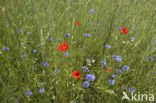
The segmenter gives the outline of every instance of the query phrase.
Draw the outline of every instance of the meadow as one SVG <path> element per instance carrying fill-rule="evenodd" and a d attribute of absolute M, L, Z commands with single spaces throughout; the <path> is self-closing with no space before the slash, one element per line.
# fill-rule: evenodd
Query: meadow
<path fill-rule="evenodd" d="M 137 95 L 137 101 L 129 101 L 125 99 L 122 99 L 123 95 L 123 90 L 129 97 L 132 93 L 141 94 L 151 94 L 155 95 L 154 101 L 144 99 L 141 103 L 154 103 L 156 100 L 156 0 L 0 0 L 0 103 L 140 103 Z"/>

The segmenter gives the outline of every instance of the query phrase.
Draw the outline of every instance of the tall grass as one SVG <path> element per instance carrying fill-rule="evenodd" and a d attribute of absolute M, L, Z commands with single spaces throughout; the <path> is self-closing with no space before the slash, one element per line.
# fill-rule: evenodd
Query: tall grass
<path fill-rule="evenodd" d="M 129 87 L 135 86 L 135 93 L 154 94 L 156 93 L 155 84 L 156 75 L 152 73 L 156 72 L 156 46 L 153 41 L 156 40 L 156 1 L 154 0 L 71 0 L 73 1 L 65 0 L 4 0 L 0 2 L 0 48 L 8 47 L 9 51 L 0 50 L 0 99 L 1 103 L 11 103 L 15 102 L 28 103 L 73 103 L 74 101 L 78 103 L 126 103 L 128 100 L 121 100 L 124 91 L 123 87 L 118 86 L 118 84 Z M 64 52 L 59 51 L 57 47 L 64 42 L 65 39 L 69 47 L 69 56 L 64 57 Z M 83 83 L 85 80 L 87 74 L 91 74 L 95 75 L 95 80 L 91 82 L 88 88 L 83 87 Z M 81 79 L 76 79 L 71 75 L 74 70 L 79 70 L 82 74 Z M 115 71 L 122 68 L 124 64 L 130 67 L 129 71 L 123 71 L 119 75 Z M 114 86 L 108 83 L 109 79 L 113 79 L 110 75 L 117 74 Z M 118 30 L 119 27 L 128 29 L 128 33 L 125 35 Z M 122 58 L 121 62 L 116 62 L 112 55 L 118 55 Z M 88 64 L 87 59 L 93 59 L 96 61 L 89 66 Z M 82 72 L 82 66 L 88 66 L 88 72 Z M 48 67 L 44 67 L 44 65 L 40 63 L 42 61 L 50 63 Z M 101 59 L 107 62 L 106 66 L 100 65 Z M 39 88 L 45 88 L 45 93 L 39 93 Z M 107 68 L 112 68 L 112 72 L 108 73 L 104 70 Z M 55 76 L 53 71 L 57 69 L 61 70 Z M 81 26 L 76 25 L 76 21 L 82 22 Z M 24 54 L 27 56 L 20 61 L 20 57 Z M 32 95 L 27 96 L 27 91 L 32 91 Z M 69 33 L 70 37 L 66 38 L 64 33 Z M 88 38 L 83 35 L 87 33 L 91 34 Z M 95 13 L 89 13 L 90 9 L 94 9 Z M 152 57 L 154 60 L 148 61 L 147 57 Z M 111 45 L 110 49 L 106 48 L 105 45 Z M 136 37 L 133 42 L 130 37 Z M 35 48 L 38 53 L 32 53 Z M 48 40 L 51 36 L 54 40 Z M 127 90 L 124 90 L 129 94 L 131 93 Z M 135 26 L 135 30 L 131 29 Z M 21 32 L 17 32 L 20 28 Z M 24 42 L 24 46 L 20 45 Z M 40 43 L 42 47 L 38 47 Z M 54 26 L 50 27 L 52 23 Z M 91 26 L 89 23 L 91 21 Z"/>

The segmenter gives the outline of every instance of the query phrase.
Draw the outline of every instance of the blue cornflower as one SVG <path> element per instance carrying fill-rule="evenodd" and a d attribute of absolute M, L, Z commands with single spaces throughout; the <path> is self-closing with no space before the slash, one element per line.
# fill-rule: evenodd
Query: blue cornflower
<path fill-rule="evenodd" d="M 90 22 L 89 20 L 89 24 L 92 24 L 91 20 Z"/>
<path fill-rule="evenodd" d="M 45 68 L 46 67 L 49 66 L 49 63 L 44 63 Z"/>
<path fill-rule="evenodd" d="M 8 47 L 4 47 L 2 48 L 4 51 L 8 51 L 10 49 Z"/>
<path fill-rule="evenodd" d="M 26 56 L 24 53 L 21 57 L 21 58 L 25 58 Z"/>
<path fill-rule="evenodd" d="M 109 49 L 112 47 L 109 45 L 104 46 Z"/>
<path fill-rule="evenodd" d="M 156 72 L 155 72 L 152 74 L 156 74 Z"/>
<path fill-rule="evenodd" d="M 29 96 L 33 93 L 31 91 L 27 91 L 27 96 Z"/>
<path fill-rule="evenodd" d="M 88 68 L 87 66 L 83 66 L 82 68 L 84 73 L 85 72 L 89 69 Z"/>
<path fill-rule="evenodd" d="M 115 81 L 111 79 L 109 81 L 110 84 L 114 85 L 115 83 Z"/>
<path fill-rule="evenodd" d="M 127 86 L 123 86 L 123 87 L 126 91 L 127 87 Z"/>
<path fill-rule="evenodd" d="M 51 38 L 50 36 L 49 40 L 53 40 L 52 36 Z"/>
<path fill-rule="evenodd" d="M 154 59 L 151 57 L 147 57 L 148 61 L 152 61 Z"/>
<path fill-rule="evenodd" d="M 114 58 L 117 56 L 113 55 L 111 56 Z"/>
<path fill-rule="evenodd" d="M 34 68 L 38 66 L 35 64 L 31 67 L 35 67 Z"/>
<path fill-rule="evenodd" d="M 83 81 L 83 86 L 86 87 L 87 87 L 91 84 L 87 81 L 85 81 L 84 83 Z"/>
<path fill-rule="evenodd" d="M 25 33 L 29 35 L 31 33 L 29 32 Z"/>
<path fill-rule="evenodd" d="M 116 56 L 116 61 L 119 62 L 121 61 L 121 56 Z"/>
<path fill-rule="evenodd" d="M 95 76 L 91 74 L 89 74 L 86 76 L 86 80 L 87 79 L 91 81 L 94 81 L 95 80 Z"/>
<path fill-rule="evenodd" d="M 123 72 L 120 70 L 116 70 L 116 73 L 121 74 Z"/>
<path fill-rule="evenodd" d="M 92 9 L 91 8 L 90 13 L 94 13 L 94 9 Z"/>
<path fill-rule="evenodd" d="M 99 26 L 99 24 L 96 25 Z"/>
<path fill-rule="evenodd" d="M 52 27 L 55 25 L 51 24 L 51 28 Z"/>
<path fill-rule="evenodd" d="M 89 37 L 91 35 L 89 33 L 85 33 L 85 37 Z"/>
<path fill-rule="evenodd" d="M 38 52 L 36 51 L 38 50 L 33 50 L 34 53 Z"/>
<path fill-rule="evenodd" d="M 116 78 L 117 75 L 112 75 L 113 78 Z"/>
<path fill-rule="evenodd" d="M 66 32 L 65 37 L 69 37 L 70 35 L 71 34 L 67 33 Z"/>
<path fill-rule="evenodd" d="M 46 90 L 43 88 L 38 90 L 40 91 L 38 92 L 42 93 Z"/>
<path fill-rule="evenodd" d="M 156 40 L 154 40 L 154 44 L 156 45 Z"/>
<path fill-rule="evenodd" d="M 106 62 L 102 60 L 101 63 L 101 65 L 105 66 L 106 64 Z"/>
<path fill-rule="evenodd" d="M 40 64 L 44 64 L 46 62 L 42 61 L 41 60 Z"/>
<path fill-rule="evenodd" d="M 70 55 L 68 54 L 70 53 L 65 52 L 64 55 L 65 57 Z"/>
<path fill-rule="evenodd" d="M 72 2 L 72 0 L 70 0 L 68 1 Z"/>
<path fill-rule="evenodd" d="M 21 30 L 19 29 L 18 28 L 17 32 L 21 33 Z"/>
<path fill-rule="evenodd" d="M 24 46 L 24 43 L 21 43 L 22 46 Z"/>
<path fill-rule="evenodd" d="M 41 44 L 37 45 L 40 47 L 43 45 Z"/>
<path fill-rule="evenodd" d="M 57 72 L 61 72 L 60 71 L 59 69 L 55 70 L 54 69 L 54 74 L 55 76 Z"/>
<path fill-rule="evenodd" d="M 123 29 L 120 27 L 117 29 L 120 31 Z"/>
<path fill-rule="evenodd" d="M 123 66 L 122 70 L 124 71 L 128 71 L 130 67 L 126 66 Z"/>
<path fill-rule="evenodd" d="M 136 29 L 133 27 L 132 30 L 133 31 Z"/>
<path fill-rule="evenodd" d="M 134 37 L 130 37 L 130 38 L 133 42 L 135 38 Z"/>
<path fill-rule="evenodd" d="M 131 92 L 135 92 L 135 87 L 132 87 L 127 89 Z"/>

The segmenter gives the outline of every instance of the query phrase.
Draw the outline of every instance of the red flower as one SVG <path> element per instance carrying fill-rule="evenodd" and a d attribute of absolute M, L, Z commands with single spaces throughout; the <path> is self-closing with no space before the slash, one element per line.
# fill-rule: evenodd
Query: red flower
<path fill-rule="evenodd" d="M 111 71 L 109 71 L 108 67 L 107 69 L 106 67 L 106 72 L 107 72 L 112 72 L 112 69 L 109 70 Z"/>
<path fill-rule="evenodd" d="M 66 43 L 66 39 L 63 44 L 64 45 L 58 45 L 58 49 L 62 51 L 67 51 L 69 48 L 67 44 Z"/>
<path fill-rule="evenodd" d="M 82 23 L 78 21 L 76 21 L 77 26 L 78 25 L 81 25 Z"/>
<path fill-rule="evenodd" d="M 127 34 L 128 31 L 127 28 L 123 28 L 121 31 L 122 33 Z"/>
<path fill-rule="evenodd" d="M 81 76 L 81 72 L 75 71 L 72 73 L 72 76 L 75 76 L 73 77 L 79 79 Z"/>

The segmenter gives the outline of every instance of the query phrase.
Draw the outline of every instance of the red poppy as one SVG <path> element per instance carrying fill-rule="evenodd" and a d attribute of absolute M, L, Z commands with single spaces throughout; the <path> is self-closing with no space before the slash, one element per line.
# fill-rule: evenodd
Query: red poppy
<path fill-rule="evenodd" d="M 67 51 L 69 48 L 67 44 L 66 43 L 66 39 L 63 44 L 64 45 L 58 45 L 58 49 L 62 51 Z"/>
<path fill-rule="evenodd" d="M 82 23 L 78 21 L 76 21 L 76 24 L 80 26 Z"/>
<path fill-rule="evenodd" d="M 124 28 L 120 31 L 124 34 L 127 34 L 128 31 L 127 28 Z"/>
<path fill-rule="evenodd" d="M 112 69 L 109 70 L 111 71 L 109 71 L 108 67 L 107 69 L 106 67 L 106 72 L 107 72 L 112 72 Z"/>
<path fill-rule="evenodd" d="M 81 72 L 75 71 L 72 73 L 72 76 L 75 76 L 73 77 L 79 79 L 81 76 Z"/>

